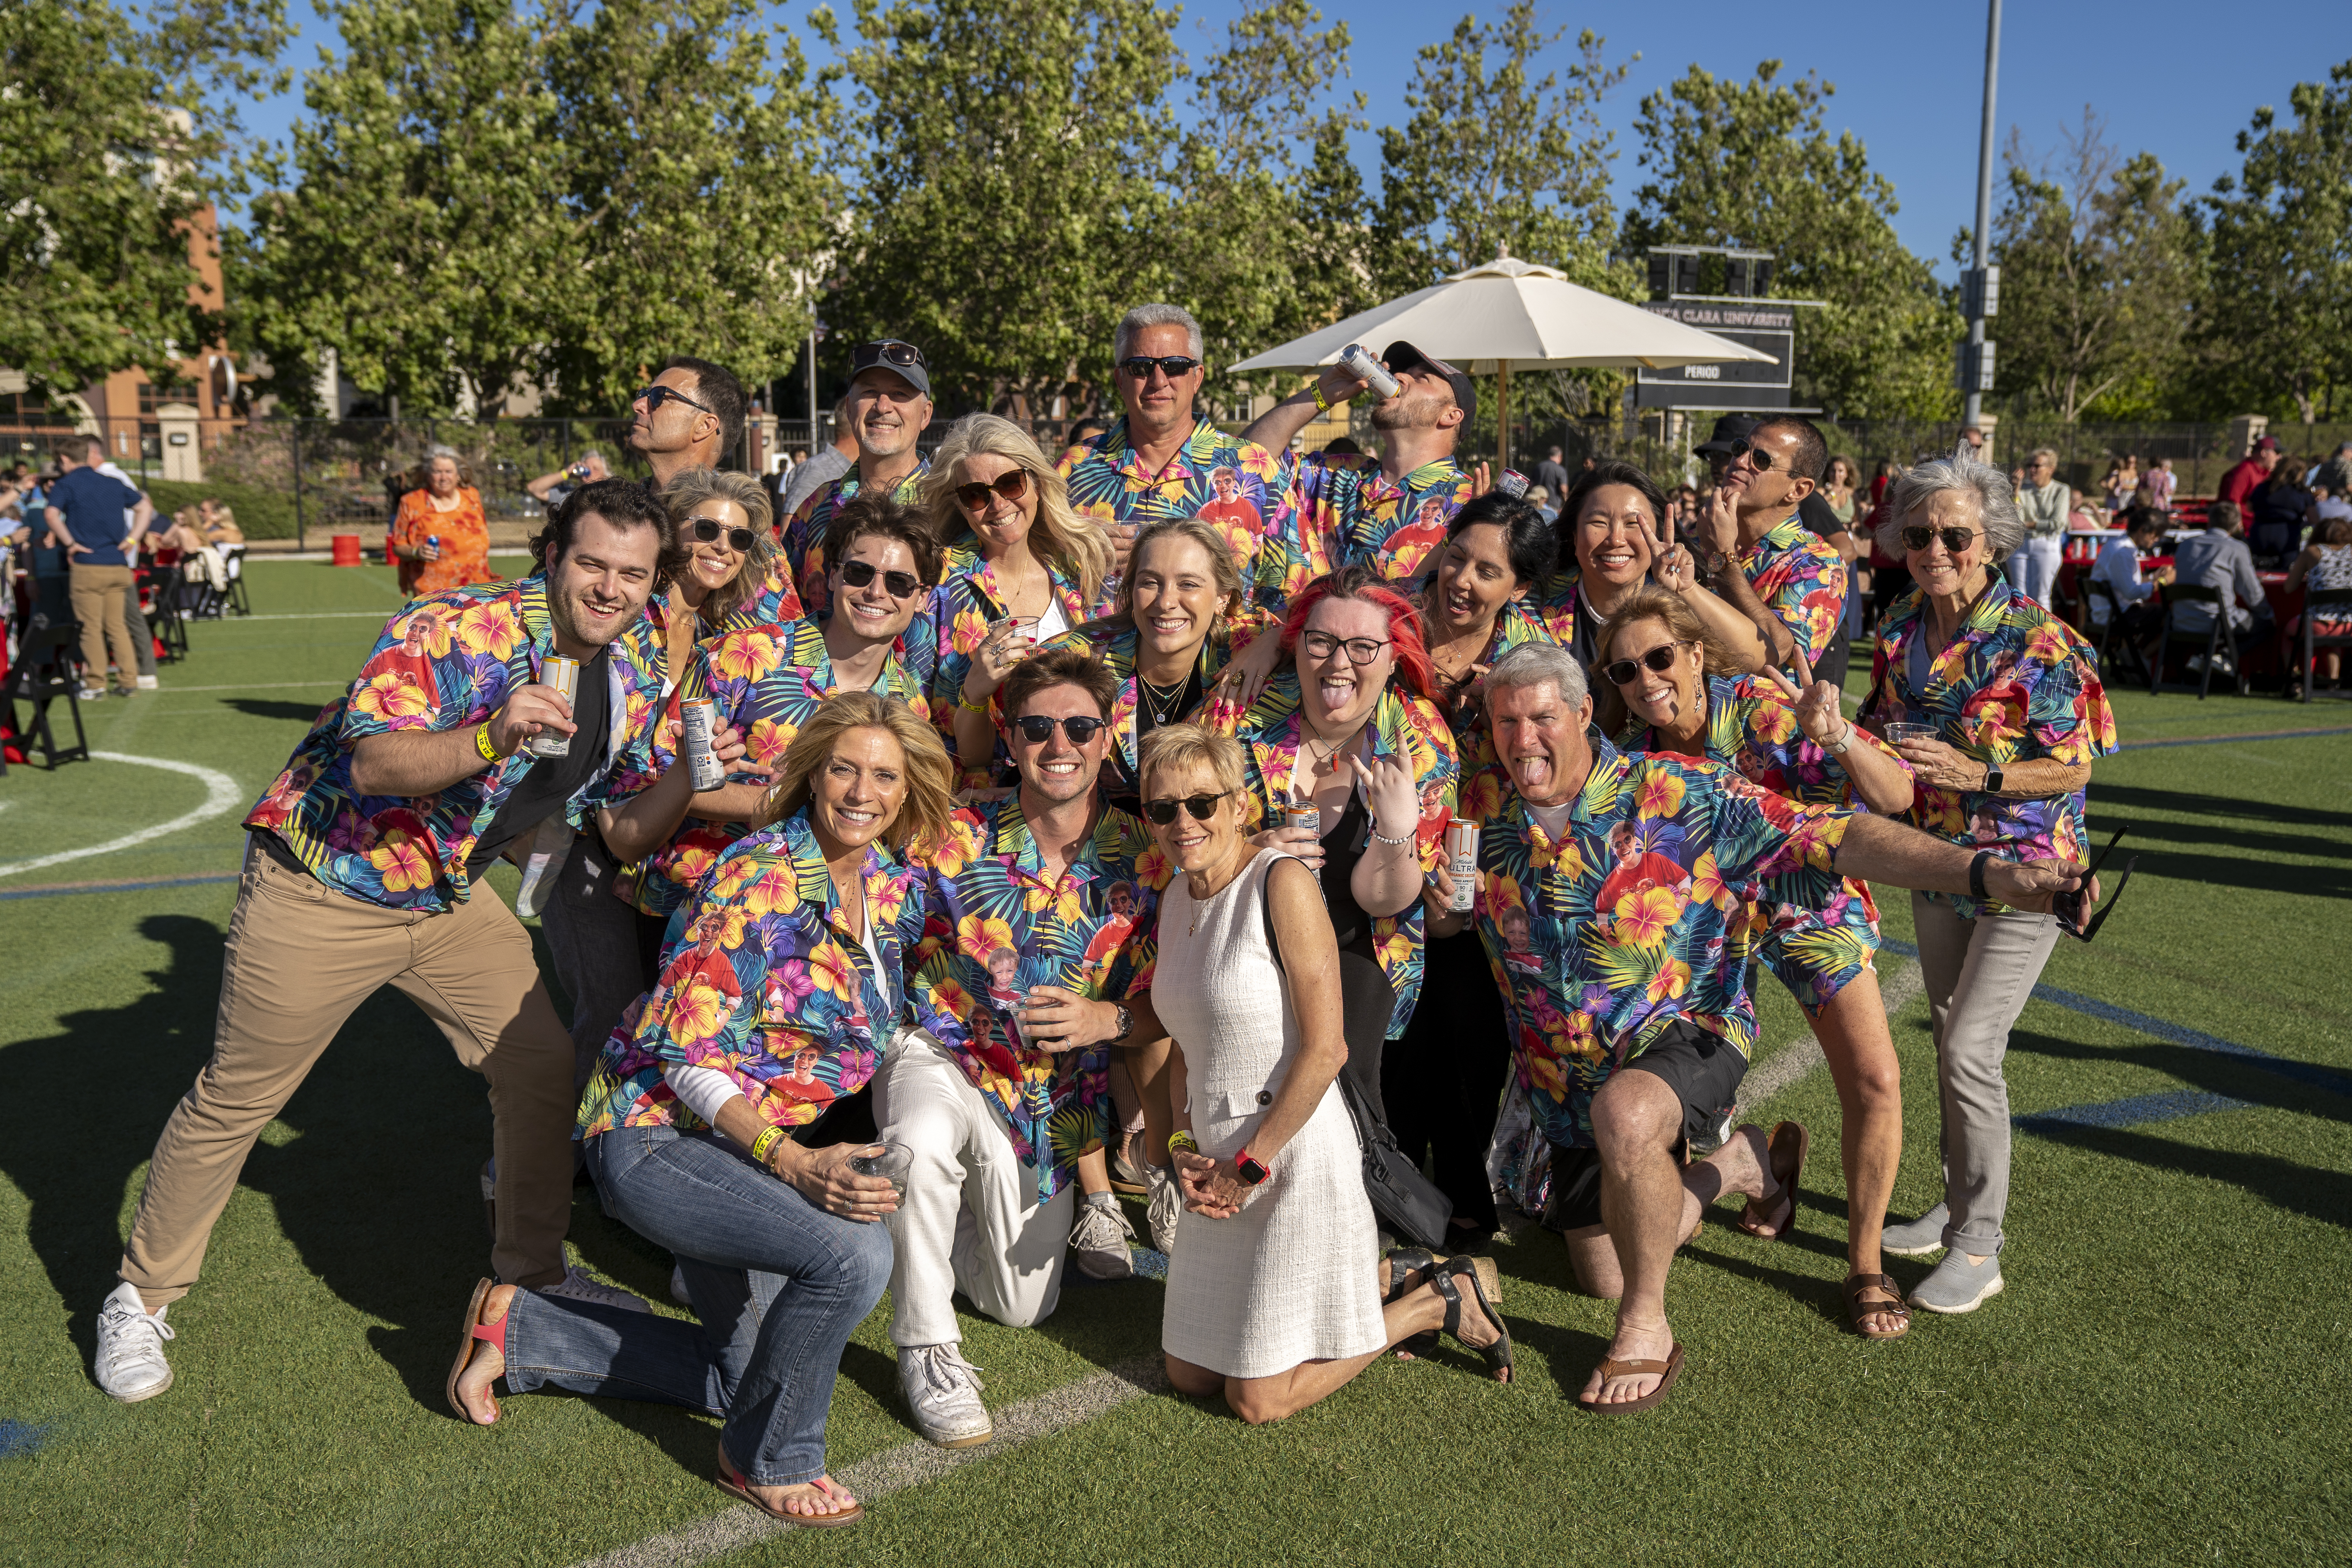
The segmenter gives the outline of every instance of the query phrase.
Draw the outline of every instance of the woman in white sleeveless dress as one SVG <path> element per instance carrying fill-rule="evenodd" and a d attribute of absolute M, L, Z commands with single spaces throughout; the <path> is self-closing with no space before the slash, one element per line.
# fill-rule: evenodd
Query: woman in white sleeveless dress
<path fill-rule="evenodd" d="M 1255 847 L 1242 836 L 1244 761 L 1237 742 L 1189 723 L 1156 729 L 1140 752 L 1140 794 L 1156 838 L 1178 872 L 1160 905 L 1153 1003 L 1174 1042 L 1170 1090 L 1178 1133 L 1170 1142 L 1189 1213 L 1171 1257 L 1162 1337 L 1170 1376 L 1178 1392 L 1197 1396 L 1222 1392 L 1234 1413 L 1252 1424 L 1282 1418 L 1333 1393 L 1391 1347 L 1424 1331 L 1441 1329 L 1483 1356 L 1500 1382 L 1510 1376 L 1510 1340 L 1467 1256 L 1389 1280 L 1363 1182 L 1360 1147 L 1335 1080 L 1346 1057 L 1336 942 L 1314 875 L 1283 851 Z"/>

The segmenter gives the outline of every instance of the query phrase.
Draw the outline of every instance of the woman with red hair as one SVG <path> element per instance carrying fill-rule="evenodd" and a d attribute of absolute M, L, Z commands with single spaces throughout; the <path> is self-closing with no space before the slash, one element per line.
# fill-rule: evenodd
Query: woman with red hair
<path fill-rule="evenodd" d="M 1366 566 L 1351 565 L 1314 583 L 1293 601 L 1280 637 L 1287 660 L 1240 721 L 1235 733 L 1246 754 L 1247 825 L 1261 842 L 1287 849 L 1318 872 L 1337 936 L 1349 1025 L 1349 1076 L 1379 1104 L 1379 1046 L 1402 1033 L 1412 1016 L 1423 970 L 1423 887 L 1444 852 L 1444 831 L 1454 805 L 1459 757 L 1441 706 L 1419 613 L 1411 601 Z M 1384 1017 L 1386 1028 L 1360 1027 L 1357 1020 Z"/>

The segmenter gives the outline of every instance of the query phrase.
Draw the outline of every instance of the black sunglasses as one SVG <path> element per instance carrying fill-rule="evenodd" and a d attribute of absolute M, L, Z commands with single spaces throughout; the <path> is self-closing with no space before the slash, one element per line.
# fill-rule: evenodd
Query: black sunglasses
<path fill-rule="evenodd" d="M 1188 356 L 1129 356 L 1118 362 L 1119 368 L 1139 381 L 1148 381 L 1155 366 L 1171 381 L 1180 378 L 1201 365 L 1203 362 Z"/>
<path fill-rule="evenodd" d="M 698 542 L 709 543 L 719 542 L 723 535 L 730 548 L 740 553 L 751 553 L 757 542 L 757 535 L 749 528 L 729 526 L 711 519 L 698 518 L 690 520 L 689 536 Z"/>
<path fill-rule="evenodd" d="M 641 389 L 633 395 L 631 402 L 645 401 L 648 414 L 657 411 L 667 401 L 675 400 L 700 412 L 713 412 L 709 406 L 695 400 L 676 388 L 655 384 Z"/>
<path fill-rule="evenodd" d="M 1100 718 L 1077 716 L 1058 719 L 1046 715 L 1025 715 L 1013 721 L 1023 736 L 1030 743 L 1044 743 L 1050 739 L 1057 723 L 1073 744 L 1086 745 L 1108 722 Z"/>
<path fill-rule="evenodd" d="M 1939 529 L 1926 525 L 1910 525 L 1902 529 L 1899 536 L 1906 550 L 1916 552 L 1926 551 L 1934 540 L 1940 538 L 1948 552 L 1955 555 L 1964 552 L 1981 534 L 1959 526 L 1949 526 Z"/>
<path fill-rule="evenodd" d="M 1744 456 L 1748 458 L 1753 469 L 1759 473 L 1770 471 L 1774 465 L 1774 456 L 1770 451 L 1742 437 L 1732 441 L 1728 454 L 1729 461 L 1736 461 Z"/>
<path fill-rule="evenodd" d="M 1143 809 L 1148 818 L 1156 825 L 1167 826 L 1175 820 L 1180 804 L 1195 820 L 1205 821 L 1211 816 L 1219 802 L 1234 792 L 1228 791 L 1212 795 L 1204 794 L 1185 797 L 1181 800 L 1156 800 L 1143 803 Z"/>
<path fill-rule="evenodd" d="M 2116 887 L 2085 925 L 2081 921 L 2083 903 L 2090 881 L 2128 828 L 2120 826 L 2083 875 L 2084 887 L 2053 895 L 2052 907 L 2061 931 L 2085 942 L 2091 942 L 2116 904 L 2137 863 L 2137 855 L 2127 859 Z"/>
<path fill-rule="evenodd" d="M 914 574 L 898 571 L 880 571 L 871 563 L 864 562 L 843 563 L 838 568 L 845 584 L 854 588 L 863 588 L 872 584 L 878 574 L 887 593 L 895 598 L 904 599 L 914 595 L 922 584 Z"/>
<path fill-rule="evenodd" d="M 854 361 L 857 369 L 870 368 L 877 363 L 903 367 L 925 364 L 924 356 L 916 346 L 899 340 L 882 340 L 860 345 L 854 353 Z"/>
<path fill-rule="evenodd" d="M 1025 468 L 1015 468 L 991 482 L 971 482 L 957 486 L 954 492 L 959 502 L 968 510 L 976 510 L 988 504 L 992 493 L 1009 501 L 1017 501 L 1027 492 L 1028 478 Z"/>
<path fill-rule="evenodd" d="M 1639 667 L 1644 666 L 1654 672 L 1664 673 L 1672 668 L 1682 643 L 1669 643 L 1651 649 L 1637 659 L 1628 658 L 1617 660 L 1604 667 L 1604 672 L 1612 682 L 1622 687 L 1633 684 L 1638 677 Z"/>

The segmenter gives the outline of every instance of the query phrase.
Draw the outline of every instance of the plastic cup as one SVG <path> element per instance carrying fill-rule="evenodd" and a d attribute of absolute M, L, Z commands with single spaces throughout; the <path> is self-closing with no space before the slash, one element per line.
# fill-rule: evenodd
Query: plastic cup
<path fill-rule="evenodd" d="M 913 1157 L 912 1150 L 905 1144 L 892 1142 L 871 1144 L 850 1160 L 851 1169 L 857 1174 L 888 1180 L 900 1202 L 904 1201 Z"/>
<path fill-rule="evenodd" d="M 1928 741 L 1939 739 L 1939 726 L 1906 721 L 1892 721 L 1884 726 L 1884 738 L 1890 743 L 1897 743 L 1906 741 Z"/>

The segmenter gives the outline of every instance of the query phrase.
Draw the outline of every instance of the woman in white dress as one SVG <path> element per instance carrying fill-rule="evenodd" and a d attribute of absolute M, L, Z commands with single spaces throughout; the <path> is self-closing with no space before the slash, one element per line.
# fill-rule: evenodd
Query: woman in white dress
<path fill-rule="evenodd" d="M 1381 1258 L 1357 1137 L 1335 1080 L 1347 1057 L 1336 940 L 1314 875 L 1282 850 L 1255 847 L 1244 837 L 1244 760 L 1238 742 L 1190 723 L 1155 729 L 1139 753 L 1140 795 L 1155 837 L 1178 875 L 1162 899 L 1152 995 L 1175 1047 L 1169 1072 L 1176 1132 L 1170 1144 L 1191 1221 L 1179 1227 L 1169 1271 L 1162 1339 L 1169 1375 L 1177 1391 L 1194 1397 L 1222 1392 L 1234 1413 L 1252 1424 L 1279 1419 L 1320 1401 L 1401 1342 L 1439 1329 L 1482 1355 L 1499 1382 L 1510 1377 L 1511 1341 L 1471 1258 L 1394 1270 Z"/>

